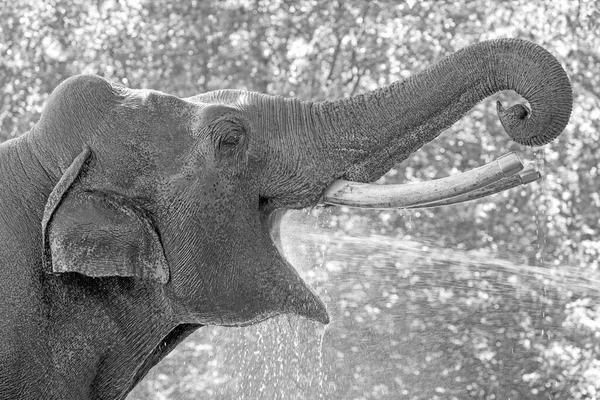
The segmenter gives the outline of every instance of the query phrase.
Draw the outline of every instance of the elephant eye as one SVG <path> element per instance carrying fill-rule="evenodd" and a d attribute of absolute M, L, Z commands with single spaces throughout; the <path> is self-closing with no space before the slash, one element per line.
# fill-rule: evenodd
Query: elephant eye
<path fill-rule="evenodd" d="M 219 143 L 219 147 L 225 148 L 229 148 L 236 147 L 241 141 L 243 136 L 244 135 L 240 132 L 233 131 L 228 133 L 222 137 Z"/>
<path fill-rule="evenodd" d="M 246 129 L 244 124 L 238 120 L 234 120 L 228 118 L 219 120 L 213 129 L 217 154 L 221 157 L 229 158 L 232 157 L 237 157 L 244 154 L 243 147 L 246 136 Z"/>

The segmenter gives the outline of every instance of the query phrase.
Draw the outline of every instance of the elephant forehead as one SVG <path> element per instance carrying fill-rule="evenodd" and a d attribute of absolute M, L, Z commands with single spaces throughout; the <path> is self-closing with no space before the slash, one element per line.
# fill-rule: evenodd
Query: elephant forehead
<path fill-rule="evenodd" d="M 95 138 L 98 147 L 114 153 L 115 156 L 128 155 L 130 163 L 146 159 L 175 158 L 183 154 L 190 149 L 194 140 L 192 133 L 192 122 L 193 114 L 189 109 L 186 113 L 179 109 L 175 111 L 167 107 L 160 108 L 154 107 L 141 107 L 126 103 L 112 110 L 104 135 Z"/>

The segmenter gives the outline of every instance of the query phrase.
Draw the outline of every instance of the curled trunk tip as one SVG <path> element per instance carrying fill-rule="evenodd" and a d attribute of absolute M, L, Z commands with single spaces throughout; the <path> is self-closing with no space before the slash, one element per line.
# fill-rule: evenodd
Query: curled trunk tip
<path fill-rule="evenodd" d="M 513 69 L 504 73 L 519 74 L 522 79 L 517 79 L 506 76 L 498 76 L 499 81 L 514 82 L 514 87 L 508 85 L 499 89 L 504 90 L 514 90 L 530 102 L 531 110 L 524 105 L 518 104 L 505 109 L 501 103 L 497 101 L 497 110 L 499 118 L 507 134 L 517 143 L 529 146 L 540 146 L 548 143 L 555 139 L 563 130 L 567 124 L 571 114 L 573 98 L 571 86 L 567 75 L 558 61 L 545 49 L 534 43 L 516 39 L 494 40 L 500 49 L 509 45 L 517 49 L 511 49 L 512 52 L 518 52 L 521 56 L 522 72 Z M 501 49 L 498 54 L 504 54 Z"/>

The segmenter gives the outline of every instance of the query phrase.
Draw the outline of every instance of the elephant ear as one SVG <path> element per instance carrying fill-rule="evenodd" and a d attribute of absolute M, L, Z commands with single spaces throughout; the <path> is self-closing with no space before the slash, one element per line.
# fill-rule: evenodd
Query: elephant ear
<path fill-rule="evenodd" d="M 65 172 L 49 197 L 46 206 L 42 222 L 44 253 L 44 262 L 47 271 L 56 273 L 75 272 L 91 277 L 106 277 L 110 276 L 131 277 L 154 280 L 164 284 L 169 281 L 169 271 L 158 234 L 145 210 L 135 204 L 129 199 L 117 193 L 91 190 L 74 189 L 73 185 L 84 170 L 91 153 L 87 146 Z"/>

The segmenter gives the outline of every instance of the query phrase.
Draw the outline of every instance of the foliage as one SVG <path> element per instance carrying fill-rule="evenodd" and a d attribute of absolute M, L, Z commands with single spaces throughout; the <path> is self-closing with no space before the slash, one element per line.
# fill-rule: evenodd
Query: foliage
<path fill-rule="evenodd" d="M 526 150 L 508 141 L 500 126 L 491 101 L 484 101 L 452 128 L 382 178 L 387 183 L 427 180 L 470 169 L 509 151 L 518 151 L 526 159 L 535 159 L 544 174 L 543 182 L 473 203 L 431 210 L 373 212 L 339 209 L 320 219 L 328 223 L 330 236 L 345 238 L 322 249 L 323 238 L 298 250 L 314 255 L 321 272 L 307 271 L 329 302 L 335 322 L 326 334 L 322 357 L 338 378 L 325 380 L 330 398 L 437 398 L 597 398 L 600 391 L 597 289 L 580 279 L 595 277 L 599 269 L 600 197 L 598 192 L 600 116 L 600 7 L 593 1 L 554 2 L 549 0 L 501 2 L 433 1 L 392 2 L 352 0 L 324 2 L 313 0 L 236 0 L 218 1 L 18 0 L 0 6 L 0 141 L 19 135 L 33 126 L 49 93 L 62 80 L 77 73 L 95 73 L 130 86 L 157 89 L 183 97 L 220 88 L 240 88 L 318 101 L 356 94 L 413 74 L 441 57 L 474 42 L 499 37 L 522 37 L 539 43 L 556 56 L 568 72 L 573 85 L 575 101 L 571 122 L 557 142 L 542 149 Z M 254 330 L 227 337 L 224 330 L 215 331 L 226 338 L 220 347 L 210 341 L 216 333 L 206 330 L 195 336 L 166 360 L 132 398 L 164 390 L 153 398 L 216 396 L 216 386 L 237 383 L 236 373 L 217 363 L 228 363 L 222 348 L 239 343 L 240 335 L 258 337 Z M 294 352 L 285 355 L 305 378 L 306 385 L 287 392 L 305 393 L 314 382 Z M 187 385 L 176 385 L 165 373 L 169 367 L 186 374 Z M 372 248 L 360 242 L 361 235 L 375 235 L 389 247 Z M 397 253 L 387 238 L 399 238 L 409 250 Z M 514 93 L 499 96 L 506 103 L 515 101 Z M 234 357 L 237 363 L 249 370 L 254 365 Z M 361 347 L 375 342 L 380 350 Z"/>

